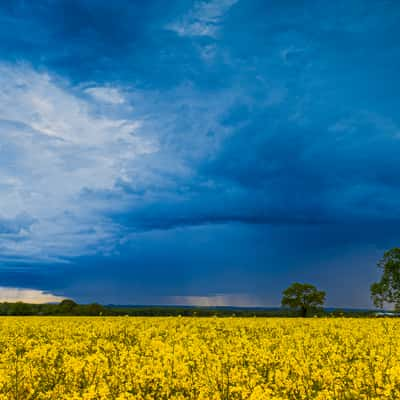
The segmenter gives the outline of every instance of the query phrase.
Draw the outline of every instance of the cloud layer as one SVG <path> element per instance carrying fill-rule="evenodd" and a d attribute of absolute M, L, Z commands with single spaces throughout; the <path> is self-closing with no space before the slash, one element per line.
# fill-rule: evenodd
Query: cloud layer
<path fill-rule="evenodd" d="M 224 15 L 238 0 L 212 0 L 210 1 L 197 1 L 190 10 L 176 21 L 168 25 L 167 28 L 176 32 L 179 36 L 198 37 L 204 36 L 207 37 L 214 37 L 216 36 Z"/>
<path fill-rule="evenodd" d="M 64 297 L 54 295 L 50 293 L 35 289 L 26 289 L 7 287 L 0 287 L 0 302 L 22 302 L 35 304 L 54 303 L 62 301 Z"/>
<path fill-rule="evenodd" d="M 104 102 L 109 103 L 111 98 L 104 99 L 106 95 L 111 96 L 112 104 L 121 98 L 117 90 L 91 87 L 90 94 L 96 93 L 95 102 L 85 96 L 86 90 L 69 87 L 50 74 L 37 72 L 28 66 L 2 64 L 0 68 L 0 83 L 3 89 L 0 98 L 0 166 L 0 244 L 2 256 L 27 257 L 33 259 L 52 259 L 85 254 L 89 252 L 107 251 L 118 238 L 118 227 L 103 214 L 114 207 L 119 208 L 124 199 L 107 200 L 107 193 L 115 190 L 116 184 L 130 178 L 126 176 L 126 172 L 138 157 L 157 151 L 157 146 L 149 140 L 135 135 L 140 123 L 137 119 L 116 118 L 112 110 L 99 113 Z M 94 198 L 90 193 L 99 193 Z"/>
<path fill-rule="evenodd" d="M 368 286 L 376 275 L 375 264 L 383 250 L 397 244 L 399 223 L 400 125 L 398 106 L 400 51 L 398 47 L 400 6 L 393 1 L 286 2 L 217 0 L 186 2 L 172 0 L 167 7 L 158 1 L 70 1 L 50 2 L 37 0 L 31 4 L 21 1 L 0 5 L 0 241 L 1 274 L 9 286 L 37 287 L 87 300 L 150 302 L 148 292 L 156 299 L 176 298 L 220 302 L 219 293 L 247 297 L 268 304 L 279 304 L 279 285 L 284 287 L 293 280 L 309 280 L 331 289 L 336 303 L 369 304 Z M 347 294 L 339 293 L 346 275 Z"/>

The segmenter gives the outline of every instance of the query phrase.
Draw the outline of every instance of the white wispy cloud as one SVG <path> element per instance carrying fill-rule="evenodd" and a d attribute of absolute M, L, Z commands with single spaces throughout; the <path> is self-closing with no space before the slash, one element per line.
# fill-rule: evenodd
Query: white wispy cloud
<path fill-rule="evenodd" d="M 0 142 L 0 250 L 3 257 L 25 257 L 44 260 L 86 254 L 102 248 L 105 252 L 109 251 L 112 242 L 117 239 L 118 226 L 104 216 L 104 210 L 119 206 L 119 200 L 112 201 L 104 199 L 100 196 L 84 199 L 88 194 L 115 191 L 116 182 L 124 178 L 125 171 L 130 169 L 137 157 L 157 151 L 157 144 L 136 134 L 141 122 L 137 119 L 123 118 L 96 112 L 96 103 L 90 102 L 81 90 L 69 86 L 55 77 L 45 73 L 40 73 L 25 65 L 1 64 L 0 69 Z"/>
<path fill-rule="evenodd" d="M 167 26 L 167 29 L 174 31 L 180 36 L 203 36 L 214 37 L 216 36 L 224 15 L 239 0 L 211 0 L 209 1 L 200 1 L 196 2 L 193 8 L 179 19 L 173 22 Z"/>
<path fill-rule="evenodd" d="M 116 104 L 114 105 L 120 104 L 124 104 L 125 100 L 123 93 L 117 88 L 113 87 L 89 87 L 84 91 L 94 98 L 99 101 L 107 103 Z"/>
<path fill-rule="evenodd" d="M 59 296 L 41 290 L 33 289 L 20 288 L 10 287 L 0 287 L 0 302 L 21 302 L 37 304 L 51 303 L 55 303 L 60 302 L 66 298 Z"/>
<path fill-rule="evenodd" d="M 174 215 L 156 214 L 158 204 L 183 204 L 190 195 L 190 183 L 195 179 L 201 189 L 213 183 L 197 181 L 196 170 L 198 163 L 218 152 L 224 141 L 234 131 L 230 125 L 223 122 L 223 117 L 239 99 L 243 99 L 242 90 L 234 87 L 206 94 L 188 82 L 165 92 L 119 88 L 117 93 L 124 93 L 124 102 L 105 107 L 104 102 L 92 95 L 112 86 L 90 84 L 91 94 L 87 92 L 87 84 L 75 87 L 51 74 L 37 71 L 28 65 L 0 64 L 0 206 L 0 262 L 19 261 L 67 262 L 71 257 L 98 253 L 109 254 L 129 237 L 130 229 L 135 230 L 135 220 L 128 221 L 131 226 L 126 228 L 114 219 L 111 215 L 129 213 L 140 219 L 140 212 L 147 207 L 151 215 L 143 216 L 163 225 L 162 218 L 173 218 Z"/>
<path fill-rule="evenodd" d="M 382 137 L 400 138 L 400 128 L 392 119 L 378 113 L 364 110 L 354 112 L 352 116 L 348 118 L 342 118 L 329 127 L 330 131 L 338 134 L 342 133 L 347 134 L 353 134 L 367 127 L 373 130 L 375 136 Z"/>

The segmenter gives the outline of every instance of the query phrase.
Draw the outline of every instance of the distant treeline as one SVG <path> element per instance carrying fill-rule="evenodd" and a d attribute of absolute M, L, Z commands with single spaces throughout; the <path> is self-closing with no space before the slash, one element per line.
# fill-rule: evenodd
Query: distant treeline
<path fill-rule="evenodd" d="M 0 303 L 0 315 L 19 315 L 23 316 L 28 315 L 78 315 L 87 316 L 110 315 L 117 315 L 112 311 L 97 303 L 80 305 L 71 300 L 64 300 L 60 303 L 40 304 L 33 304 L 21 302 L 10 303 L 8 302 Z"/>
<path fill-rule="evenodd" d="M 190 307 L 168 306 L 104 306 L 96 303 L 88 304 L 78 304 L 71 300 L 66 299 L 57 304 L 30 304 L 21 302 L 11 303 L 0 303 L 0 316 L 15 315 L 26 316 L 30 315 L 57 316 L 112 316 L 176 316 L 209 317 L 215 316 L 222 317 L 295 317 L 299 315 L 295 310 L 282 308 L 271 309 L 253 308 L 217 307 Z M 314 316 L 359 317 L 371 316 L 376 313 L 371 310 L 342 310 L 324 309 L 320 308 L 314 310 L 309 314 Z"/>

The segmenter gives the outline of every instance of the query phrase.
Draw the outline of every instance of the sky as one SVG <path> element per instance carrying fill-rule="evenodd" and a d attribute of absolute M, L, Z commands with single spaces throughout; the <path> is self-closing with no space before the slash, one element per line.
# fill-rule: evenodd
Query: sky
<path fill-rule="evenodd" d="M 55 301 L 67 297 L 83 303 L 279 306 L 282 291 L 294 281 L 311 283 L 326 291 L 328 307 L 371 307 L 369 285 L 380 277 L 376 265 L 384 251 L 399 244 L 400 226 L 400 43 L 400 3 L 394 0 L 282 1 L 252 0 L 129 0 L 107 1 L 95 0 L 0 1 L 0 300 Z"/>

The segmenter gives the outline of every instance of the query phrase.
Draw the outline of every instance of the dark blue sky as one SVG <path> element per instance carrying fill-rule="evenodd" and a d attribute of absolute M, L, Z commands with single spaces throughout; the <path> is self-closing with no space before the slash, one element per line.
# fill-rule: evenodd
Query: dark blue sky
<path fill-rule="evenodd" d="M 400 226 L 400 79 L 400 3 L 396 1 L 270 1 L 260 0 L 160 1 L 0 1 L 0 297 L 63 295 L 84 302 L 158 304 L 279 305 L 282 290 L 294 281 L 308 281 L 327 291 L 328 306 L 370 307 L 369 286 L 378 276 L 376 265 L 384 250 L 399 244 Z"/>

